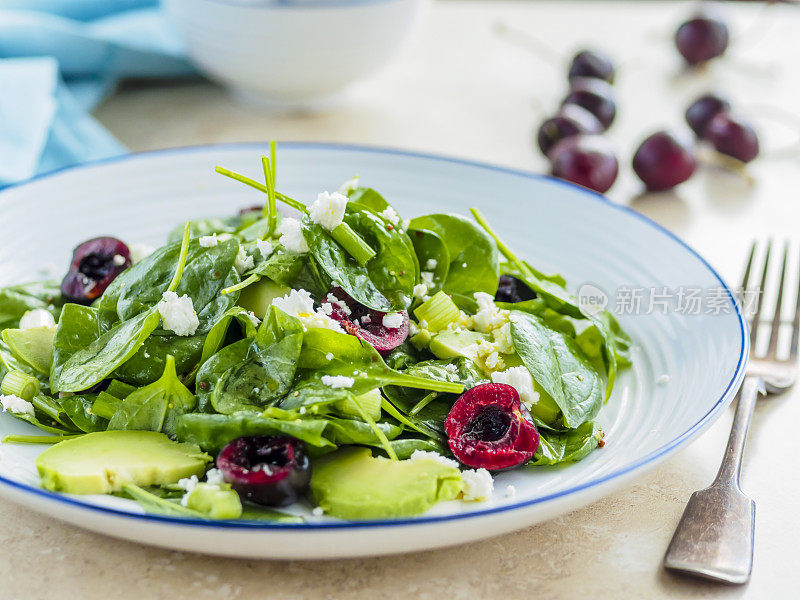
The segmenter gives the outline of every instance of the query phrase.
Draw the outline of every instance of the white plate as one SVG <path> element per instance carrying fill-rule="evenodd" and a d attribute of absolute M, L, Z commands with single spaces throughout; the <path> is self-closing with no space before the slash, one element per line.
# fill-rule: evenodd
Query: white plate
<path fill-rule="evenodd" d="M 175 549 L 255 558 L 321 558 L 376 555 L 433 548 L 503 534 L 581 507 L 629 482 L 669 456 L 712 423 L 733 396 L 742 380 L 748 345 L 744 322 L 722 280 L 702 258 L 664 229 L 631 210 L 606 202 L 602 197 L 557 180 L 488 165 L 384 149 L 304 143 L 284 143 L 278 152 L 278 187 L 291 196 L 308 201 L 356 174 L 383 194 L 405 216 L 444 211 L 466 212 L 470 206 L 479 206 L 510 246 L 540 268 L 565 273 L 573 290 L 588 282 L 614 296 L 620 287 L 646 290 L 641 314 L 619 317 L 637 345 L 635 366 L 624 373 L 598 419 L 606 432 L 606 446 L 577 464 L 559 468 L 522 469 L 497 475 L 495 499 L 486 503 L 446 502 L 424 516 L 402 520 L 352 523 L 312 518 L 307 524 L 217 523 L 145 515 L 133 502 L 111 497 L 58 495 L 38 489 L 32 460 L 44 447 L 4 444 L 0 449 L 0 494 L 34 510 L 106 534 Z M 257 192 L 212 172 L 219 164 L 259 179 L 264 145 L 247 144 L 188 148 L 132 155 L 64 171 L 0 192 L 0 286 L 36 279 L 43 264 L 52 263 L 57 278 L 67 266 L 73 245 L 88 238 L 109 233 L 130 242 L 160 243 L 171 228 L 189 218 L 226 214 L 264 200 Z M 709 310 L 715 298 L 720 314 L 686 314 L 648 310 L 647 292 L 651 290 L 706 289 Z M 0 433 L 34 433 L 34 428 L 0 413 Z M 514 498 L 505 494 L 509 484 L 517 488 Z M 670 376 L 668 384 L 656 384 L 662 374 Z"/>

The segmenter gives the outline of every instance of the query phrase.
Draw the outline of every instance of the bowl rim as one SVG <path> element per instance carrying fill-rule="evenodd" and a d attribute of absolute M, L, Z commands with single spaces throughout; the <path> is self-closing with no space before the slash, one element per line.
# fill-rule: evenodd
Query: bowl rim
<path fill-rule="evenodd" d="M 535 505 L 553 501 L 625 478 L 649 465 L 654 465 L 674 452 L 710 425 L 736 394 L 745 374 L 745 368 L 749 355 L 749 335 L 747 326 L 739 306 L 731 289 L 715 269 L 694 249 L 669 230 L 632 208 L 611 202 L 601 194 L 560 179 L 519 169 L 451 156 L 372 145 L 303 141 L 286 141 L 278 143 L 280 147 L 299 150 L 312 149 L 355 151 L 424 159 L 507 174 L 531 180 L 553 182 L 573 188 L 615 210 L 632 215 L 653 229 L 669 237 L 700 262 L 719 283 L 731 304 L 738 323 L 740 339 L 739 355 L 736 367 L 726 388 L 704 416 L 681 434 L 631 464 L 567 489 L 526 500 L 464 513 L 411 517 L 399 519 L 381 519 L 358 521 L 312 522 L 278 524 L 260 521 L 215 521 L 150 514 L 140 514 L 114 508 L 89 504 L 68 496 L 46 490 L 0 476 L 0 487 L 9 487 L 34 496 L 40 500 L 59 503 L 71 508 L 94 512 L 110 517 L 117 516 L 146 522 L 216 529 L 259 530 L 323 530 L 377 528 L 438 523 L 483 517 L 520 510 Z M 236 142 L 184 146 L 129 153 L 60 168 L 8 186 L 0 190 L 0 210 L 9 191 L 70 172 L 150 157 L 215 150 L 244 150 L 263 151 L 265 144 L 261 142 Z"/>
<path fill-rule="evenodd" d="M 194 0 L 208 3 L 243 9 L 265 11 L 299 11 L 349 9 L 353 8 L 396 3 L 423 2 L 427 0 L 304 0 L 296 2 L 289 0 Z"/>

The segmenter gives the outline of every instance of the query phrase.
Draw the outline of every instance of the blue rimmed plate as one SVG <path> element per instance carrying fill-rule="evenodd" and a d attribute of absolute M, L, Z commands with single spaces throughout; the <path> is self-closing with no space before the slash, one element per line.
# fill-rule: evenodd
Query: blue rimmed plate
<path fill-rule="evenodd" d="M 480 208 L 511 247 L 544 270 L 564 273 L 573 289 L 609 305 L 635 340 L 635 364 L 620 375 L 613 395 L 598 419 L 606 433 L 606 445 L 578 463 L 564 467 L 522 469 L 497 475 L 494 499 L 484 503 L 445 502 L 426 515 L 406 520 L 350 523 L 312 516 L 304 506 L 293 511 L 308 516 L 307 523 L 287 525 L 193 521 L 144 514 L 134 502 L 107 496 L 68 496 L 39 489 L 33 461 L 44 446 L 3 444 L 0 448 L 0 494 L 29 508 L 100 533 L 175 549 L 254 558 L 322 558 L 375 555 L 434 548 L 506 533 L 578 508 L 613 491 L 658 464 L 711 424 L 732 398 L 742 380 L 748 349 L 746 328 L 730 292 L 716 272 L 689 247 L 648 219 L 575 186 L 529 173 L 448 158 L 376 148 L 306 143 L 283 143 L 279 151 L 279 188 L 289 195 L 307 200 L 355 175 L 385 195 L 404 216 Z M 62 171 L 0 192 L 0 213 L 5 235 L 0 238 L 0 286 L 42 278 L 41 265 L 52 265 L 57 277 L 68 264 L 72 247 L 81 240 L 109 233 L 127 241 L 158 245 L 175 225 L 195 217 L 222 215 L 262 201 L 259 194 L 212 172 L 216 164 L 259 178 L 265 145 L 241 144 L 186 148 L 136 154 Z M 0 435 L 36 432 L 35 428 L 0 413 Z"/>

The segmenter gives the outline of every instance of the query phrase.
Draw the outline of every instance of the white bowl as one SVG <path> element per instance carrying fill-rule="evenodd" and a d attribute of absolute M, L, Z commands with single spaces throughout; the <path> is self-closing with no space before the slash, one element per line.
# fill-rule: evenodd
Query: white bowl
<path fill-rule="evenodd" d="M 239 95 L 262 104 L 279 108 L 316 107 L 336 97 L 349 85 L 369 75 L 387 63 L 409 36 L 420 13 L 429 0 L 293 0 L 162 0 L 164 7 L 184 38 L 189 55 L 208 76 L 229 86 Z"/>

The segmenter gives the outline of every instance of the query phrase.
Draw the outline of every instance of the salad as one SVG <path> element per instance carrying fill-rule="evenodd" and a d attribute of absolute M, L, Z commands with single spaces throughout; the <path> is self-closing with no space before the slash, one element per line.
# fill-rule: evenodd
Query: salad
<path fill-rule="evenodd" d="M 493 474 L 508 469 L 535 469 L 580 460 L 605 442 L 595 418 L 612 391 L 617 371 L 630 363 L 630 340 L 609 311 L 586 311 L 567 290 L 564 277 L 542 273 L 506 246 L 478 209 L 464 215 L 435 213 L 405 220 L 381 194 L 354 179 L 306 204 L 277 191 L 275 144 L 262 160 L 264 183 L 217 166 L 216 172 L 256 189 L 264 202 L 227 217 L 194 220 L 177 228 L 157 250 L 103 236 L 78 244 L 63 280 L 0 287 L 0 403 L 2 411 L 41 429 L 29 435 L 7 435 L 2 443 L 49 444 L 35 461 L 42 487 L 51 491 L 80 494 L 115 494 L 137 501 L 146 512 L 206 519 L 253 519 L 289 522 L 324 514 L 343 519 L 393 518 L 420 514 L 442 501 L 483 502 L 493 495 Z M 277 205 L 294 209 L 295 216 L 283 216 Z"/>

